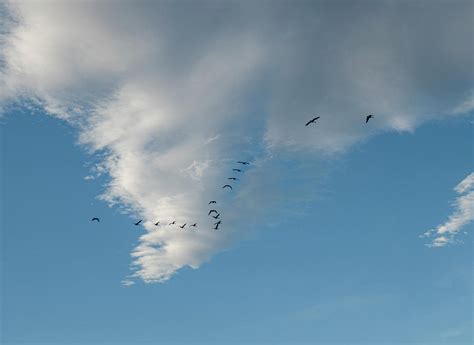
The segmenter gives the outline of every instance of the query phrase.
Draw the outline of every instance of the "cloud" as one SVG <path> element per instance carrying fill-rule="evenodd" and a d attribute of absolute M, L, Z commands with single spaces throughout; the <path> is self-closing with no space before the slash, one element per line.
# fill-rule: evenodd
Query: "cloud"
<path fill-rule="evenodd" d="M 431 243 L 426 246 L 433 247 L 441 247 L 456 242 L 456 238 L 457 236 L 465 226 L 474 220 L 474 172 L 470 174 L 454 188 L 454 191 L 459 194 L 454 203 L 455 210 L 449 217 L 447 221 L 428 231 L 423 234 L 422 237 L 426 237 L 433 238 Z"/>
<path fill-rule="evenodd" d="M 453 109 L 452 113 L 455 115 L 460 114 L 466 114 L 472 112 L 474 109 L 474 91 L 472 91 L 468 97 L 457 106 Z"/>
<path fill-rule="evenodd" d="M 468 2 L 444 3 L 370 2 L 339 4 L 324 2 L 302 1 L 290 6 L 288 2 L 202 2 L 198 4 L 155 2 L 114 3 L 102 2 L 32 2 L 8 2 L 0 13 L 5 19 L 1 34 L 0 103 L 3 108 L 14 106 L 39 108 L 77 128 L 80 134 L 79 141 L 86 150 L 101 157 L 92 175 L 106 174 L 110 177 L 102 199 L 144 219 L 146 232 L 133 252 L 134 276 L 147 282 L 165 281 L 181 268 L 187 266 L 196 268 L 252 230 L 254 225 L 240 221 L 235 212 L 245 212 L 255 225 L 271 209 L 288 203 L 291 197 L 283 185 L 290 168 L 278 163 L 291 155 L 296 167 L 296 157 L 307 154 L 328 155 L 346 150 L 353 144 L 385 131 L 411 131 L 423 121 L 450 115 L 472 88 L 472 4 Z M 253 161 L 233 198 L 220 189 L 235 161 L 241 159 Z M 207 215 L 207 201 L 218 198 L 224 219 L 222 231 L 214 231 Z M 181 223 L 198 222 L 198 231 L 180 231 L 166 226 L 154 227 L 156 219 L 166 224 L 173 220 Z M 323 115 L 315 134 L 300 128 L 313 113 Z M 315 196 L 290 191 L 297 203 Z M 367 113 L 375 113 L 377 120 L 366 126 L 362 120 Z M 294 190 L 301 189 L 296 179 Z"/>

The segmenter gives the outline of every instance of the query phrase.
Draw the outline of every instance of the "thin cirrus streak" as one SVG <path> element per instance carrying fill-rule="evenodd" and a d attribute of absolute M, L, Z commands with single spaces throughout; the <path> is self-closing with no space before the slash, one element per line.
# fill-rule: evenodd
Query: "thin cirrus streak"
<path fill-rule="evenodd" d="M 433 247 L 442 247 L 452 243 L 455 243 L 459 234 L 465 226 L 474 220 L 474 171 L 461 181 L 454 189 L 457 194 L 459 194 L 454 203 L 455 209 L 453 213 L 449 216 L 447 221 L 428 231 L 423 234 L 422 237 L 432 238 L 431 242 L 426 246 Z"/>
<path fill-rule="evenodd" d="M 284 152 L 296 152 L 300 155 L 325 155 L 342 152 L 355 143 L 387 130 L 413 131 L 416 126 L 428 120 L 470 111 L 472 92 L 467 88 L 473 76 L 471 42 L 472 26 L 463 24 L 470 20 L 470 11 L 461 4 L 451 9 L 454 15 L 438 21 L 446 8 L 439 4 L 422 8 L 405 3 L 381 2 L 374 4 L 352 4 L 351 18 L 345 17 L 338 6 L 309 2 L 289 8 L 285 2 L 263 3 L 237 2 L 189 4 L 181 6 L 159 2 L 110 4 L 106 2 L 42 3 L 26 2 L 7 2 L 0 11 L 3 18 L 0 65 L 0 103 L 3 110 L 12 104 L 36 107 L 75 126 L 80 134 L 79 141 L 91 154 L 100 153 L 101 160 L 87 179 L 106 173 L 111 179 L 101 197 L 108 203 L 121 205 L 138 219 L 144 219 L 145 233 L 132 253 L 134 268 L 132 277 L 148 282 L 163 282 L 184 266 L 196 268 L 256 227 L 263 216 L 294 197 L 304 200 L 312 195 L 293 195 L 279 186 L 287 171 L 274 168 Z M 231 192 L 220 189 L 234 167 L 231 162 L 251 159 L 252 163 L 239 178 L 242 182 Z M 209 200 L 217 200 L 224 219 L 217 232 L 207 215 Z M 197 231 L 179 231 L 167 225 L 174 220 L 179 224 L 200 224 Z M 303 130 L 309 114 L 322 115 L 313 132 Z M 377 115 L 366 127 L 364 121 L 366 113 Z M 158 216 L 165 226 L 157 227 L 152 223 Z M 400 19 L 407 30 L 399 30 Z M 238 214 L 246 214 L 244 222 Z"/>

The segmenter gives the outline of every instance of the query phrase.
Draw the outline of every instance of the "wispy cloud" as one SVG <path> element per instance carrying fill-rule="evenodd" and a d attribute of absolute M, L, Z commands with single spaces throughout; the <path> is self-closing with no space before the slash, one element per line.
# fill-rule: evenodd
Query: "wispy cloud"
<path fill-rule="evenodd" d="M 474 110 L 474 91 L 471 91 L 468 97 L 465 99 L 458 105 L 454 108 L 452 112 L 454 115 L 470 113 Z"/>
<path fill-rule="evenodd" d="M 388 130 L 410 131 L 425 120 L 446 116 L 458 104 L 473 76 L 470 42 L 473 33 L 469 3 L 438 3 L 422 7 L 408 3 L 385 2 L 339 5 L 303 1 L 291 7 L 287 2 L 202 2 L 198 4 L 158 2 L 72 2 L 8 2 L 1 16 L 10 18 L 2 28 L 0 76 L 0 105 L 32 104 L 78 128 L 82 145 L 92 153 L 101 153 L 100 172 L 111 177 L 101 199 L 122 206 L 134 215 L 144 219 L 147 232 L 132 253 L 136 277 L 148 282 L 164 281 L 185 265 L 196 268 L 246 233 L 251 226 L 240 222 L 230 209 L 245 210 L 249 220 L 278 202 L 285 203 L 279 182 L 281 172 L 273 170 L 280 155 L 289 151 L 310 154 L 340 152 L 359 141 Z M 220 188 L 236 159 L 250 159 L 254 161 L 234 199 L 229 198 Z M 226 205 L 219 205 L 226 216 L 225 231 L 214 231 L 207 216 L 207 201 L 211 198 L 226 200 Z M 165 226 L 155 227 L 151 220 L 197 222 L 199 231 L 179 231 Z M 302 130 L 302 126 L 315 112 L 325 118 L 317 126 L 318 135 Z M 377 120 L 365 127 L 363 119 L 366 113 L 375 113 Z"/>
<path fill-rule="evenodd" d="M 433 247 L 442 247 L 448 244 L 456 242 L 456 238 L 457 236 L 465 226 L 474 220 L 474 172 L 473 172 L 460 182 L 454 189 L 455 192 L 459 194 L 454 203 L 455 210 L 449 217 L 447 221 L 428 231 L 423 234 L 422 237 L 432 238 L 432 241 L 426 246 Z"/>

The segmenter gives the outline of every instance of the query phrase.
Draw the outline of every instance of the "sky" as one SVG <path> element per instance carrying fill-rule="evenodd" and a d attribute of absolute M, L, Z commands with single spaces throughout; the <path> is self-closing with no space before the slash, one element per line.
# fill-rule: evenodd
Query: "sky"
<path fill-rule="evenodd" d="M 205 343 L 238 344 L 338 342 L 356 344 L 373 342 L 427 344 L 472 343 L 472 222 L 474 218 L 473 121 L 474 100 L 473 3 L 468 1 L 252 2 L 24 2 L 0 3 L 1 261 L 1 341 L 6 344 Z M 215 200 L 223 222 L 216 232 L 208 214 L 208 200 Z M 232 191 L 221 189 L 231 174 L 239 174 Z M 306 128 L 303 124 L 318 114 L 317 123 Z M 167 224 L 172 221 L 189 226 L 183 230 Z M 366 125 L 365 115 L 376 115 Z M 239 167 L 239 159 L 252 164 Z"/>

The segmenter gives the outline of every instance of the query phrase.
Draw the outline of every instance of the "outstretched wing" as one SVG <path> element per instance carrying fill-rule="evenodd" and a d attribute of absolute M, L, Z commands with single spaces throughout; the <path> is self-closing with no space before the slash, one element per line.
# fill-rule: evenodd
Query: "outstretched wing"
<path fill-rule="evenodd" d="M 305 126 L 307 126 L 312 123 L 314 123 L 317 119 L 321 118 L 318 116 L 314 118 L 306 123 Z"/>

